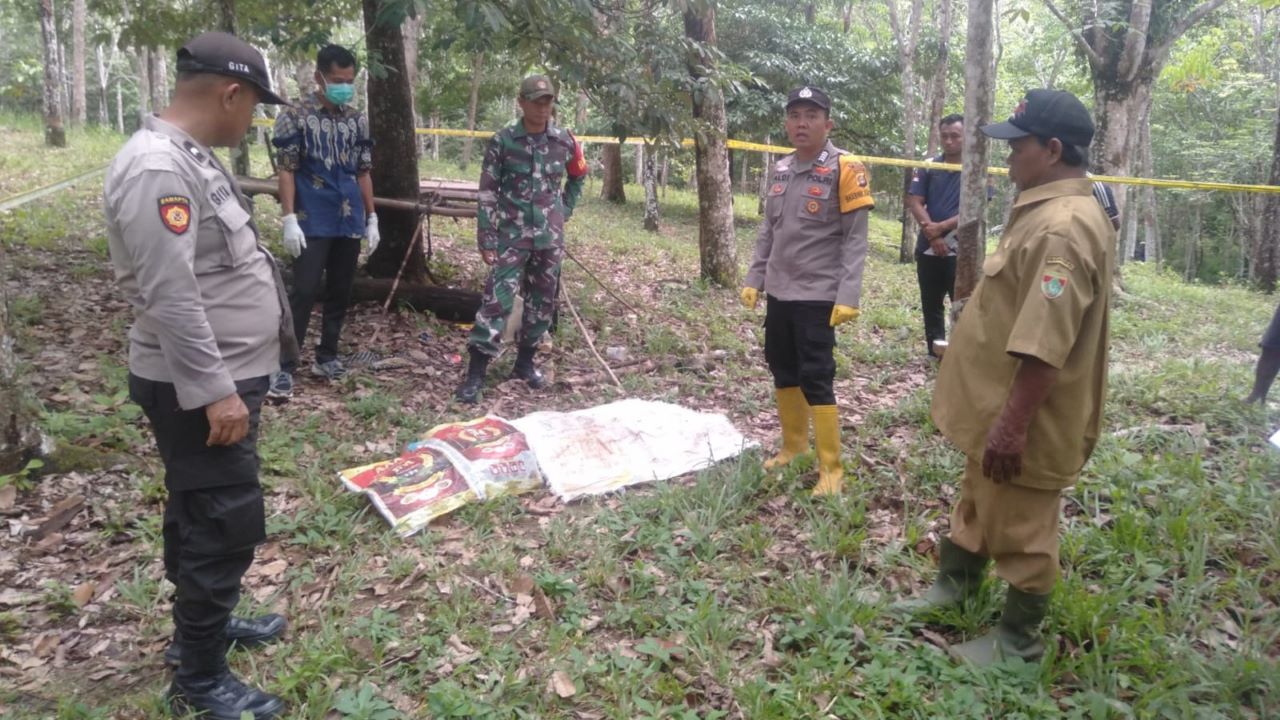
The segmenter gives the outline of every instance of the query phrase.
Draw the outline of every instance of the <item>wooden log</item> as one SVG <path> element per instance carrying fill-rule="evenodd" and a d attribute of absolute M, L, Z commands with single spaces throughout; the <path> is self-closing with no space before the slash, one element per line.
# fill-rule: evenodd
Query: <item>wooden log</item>
<path fill-rule="evenodd" d="M 473 322 L 480 307 L 482 297 L 481 293 L 467 290 L 401 282 L 396 289 L 393 304 L 405 304 L 419 311 L 429 311 L 444 320 L 459 322 Z M 352 302 L 385 302 L 392 288 L 393 280 L 389 278 L 377 278 L 357 277 L 353 283 Z"/>
<path fill-rule="evenodd" d="M 459 218 L 476 218 L 476 208 L 463 205 L 445 205 L 429 195 L 424 201 L 418 202 L 389 198 L 374 197 L 375 207 L 416 212 L 427 214 Z M 269 195 L 276 198 L 278 190 L 276 180 L 239 177 L 237 179 L 244 192 L 248 195 Z M 460 199 L 454 198 L 455 203 Z"/>

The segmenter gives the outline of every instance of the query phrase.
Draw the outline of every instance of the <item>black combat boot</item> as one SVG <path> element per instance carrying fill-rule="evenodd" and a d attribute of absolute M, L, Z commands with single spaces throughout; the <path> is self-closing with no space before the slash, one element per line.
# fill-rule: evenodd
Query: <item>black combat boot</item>
<path fill-rule="evenodd" d="M 455 394 L 456 399 L 465 404 L 474 404 L 479 401 L 490 357 L 481 351 L 471 348 L 469 352 L 470 358 L 466 379 L 458 388 Z"/>
<path fill-rule="evenodd" d="M 275 641 L 281 636 L 287 626 L 287 621 L 282 615 L 272 613 L 258 617 L 250 618 L 230 617 L 227 626 L 227 639 L 230 645 L 238 645 L 244 647 L 255 647 Z M 181 659 L 181 642 L 175 632 L 175 640 L 164 651 L 164 662 L 171 667 L 179 667 Z"/>
<path fill-rule="evenodd" d="M 281 715 L 285 709 L 285 704 L 281 698 L 246 685 L 228 669 L 225 656 L 226 640 L 220 639 L 214 643 L 208 641 L 197 643 L 182 641 L 180 653 L 182 661 L 167 695 L 171 711 L 176 715 L 196 714 L 205 720 L 238 720 L 247 712 L 256 720 L 270 720 Z"/>
<path fill-rule="evenodd" d="M 524 380 L 529 387 L 536 390 L 541 389 L 546 385 L 545 377 L 535 365 L 533 360 L 537 350 L 536 346 L 523 346 L 518 349 L 517 358 L 513 367 L 512 376 Z"/>

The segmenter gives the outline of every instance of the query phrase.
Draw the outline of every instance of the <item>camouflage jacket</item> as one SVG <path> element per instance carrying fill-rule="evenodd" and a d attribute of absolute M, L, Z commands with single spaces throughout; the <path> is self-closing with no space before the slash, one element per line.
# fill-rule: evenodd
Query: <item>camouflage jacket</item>
<path fill-rule="evenodd" d="M 493 135 L 486 150 L 479 183 L 478 242 L 480 250 L 499 250 L 511 247 L 540 248 L 563 246 L 563 224 L 569 218 L 581 195 L 587 168 L 578 143 L 569 131 L 550 124 L 544 134 L 528 135 L 521 121 L 517 122 Z"/>

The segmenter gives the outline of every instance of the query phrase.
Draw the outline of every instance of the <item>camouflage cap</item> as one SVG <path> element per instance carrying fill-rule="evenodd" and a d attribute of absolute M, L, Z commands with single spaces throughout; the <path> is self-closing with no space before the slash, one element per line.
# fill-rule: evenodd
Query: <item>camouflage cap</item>
<path fill-rule="evenodd" d="M 556 92 L 554 86 L 546 75 L 537 74 L 526 77 L 522 82 L 520 86 L 520 97 L 525 100 L 534 100 L 544 97 L 556 97 Z"/>

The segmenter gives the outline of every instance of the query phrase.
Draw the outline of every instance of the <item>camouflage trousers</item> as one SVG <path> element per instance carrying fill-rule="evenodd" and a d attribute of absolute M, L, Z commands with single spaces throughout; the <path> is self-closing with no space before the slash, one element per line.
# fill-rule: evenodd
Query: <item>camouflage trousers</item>
<path fill-rule="evenodd" d="M 488 277 L 481 306 L 478 312 L 468 342 L 469 346 L 492 357 L 497 355 L 502 336 L 517 293 L 523 297 L 523 321 L 517 337 L 519 346 L 535 346 L 547 331 L 552 320 L 564 251 L 562 247 L 551 247 L 538 249 L 509 247 L 502 250 Z"/>

